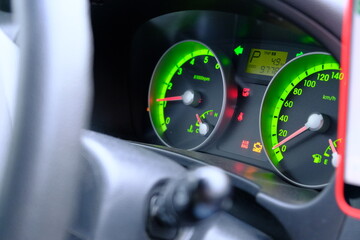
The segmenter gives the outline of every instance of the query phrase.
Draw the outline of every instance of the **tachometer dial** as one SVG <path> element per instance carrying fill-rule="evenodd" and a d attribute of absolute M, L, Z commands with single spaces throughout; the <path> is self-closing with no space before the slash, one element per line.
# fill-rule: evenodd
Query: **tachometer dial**
<path fill-rule="evenodd" d="M 267 90 L 264 97 L 261 112 L 260 126 L 262 138 L 266 152 L 273 166 L 277 169 L 279 173 L 292 182 L 299 185 L 310 187 L 322 187 L 329 181 L 334 169 L 331 163 L 329 139 L 336 139 L 338 112 L 338 92 L 339 80 L 343 79 L 343 74 L 339 72 L 339 65 L 333 57 L 324 53 L 310 53 L 295 59 L 286 64 L 274 77 Z"/>
<path fill-rule="evenodd" d="M 201 43 L 196 41 L 185 41 L 177 44 L 170 48 L 162 57 L 158 63 L 152 77 L 149 93 L 149 104 L 150 116 L 154 130 L 163 143 L 169 146 L 185 149 L 196 149 L 207 143 L 213 136 L 216 131 L 224 113 L 224 108 L 226 101 L 226 86 L 221 65 L 214 53 L 208 47 Z"/>

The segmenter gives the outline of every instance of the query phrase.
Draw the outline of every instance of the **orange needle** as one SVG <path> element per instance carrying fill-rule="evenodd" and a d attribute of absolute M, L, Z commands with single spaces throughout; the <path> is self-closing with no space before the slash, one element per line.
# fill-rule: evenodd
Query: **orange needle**
<path fill-rule="evenodd" d="M 196 117 L 199 124 L 202 124 L 202 121 L 199 115 L 197 114 L 196 113 Z"/>
<path fill-rule="evenodd" d="M 313 131 L 317 131 L 321 130 L 324 125 L 324 118 L 322 114 L 318 113 L 314 113 L 309 116 L 307 121 L 304 126 L 299 129 L 289 136 L 284 139 L 279 143 L 275 145 L 272 149 L 273 150 L 281 146 L 290 140 L 294 138 L 304 132 L 308 130 Z"/>
<path fill-rule="evenodd" d="M 339 163 L 340 156 L 337 151 L 334 145 L 334 142 L 330 139 L 329 138 L 329 142 L 332 152 L 333 152 L 332 155 L 332 165 L 335 167 L 339 166 L 338 165 L 338 161 Z"/>
<path fill-rule="evenodd" d="M 156 99 L 157 102 L 166 101 L 178 101 L 183 100 L 183 97 L 181 96 L 176 96 L 172 97 L 169 97 L 160 99 Z"/>
<path fill-rule="evenodd" d="M 329 142 L 332 152 L 337 154 L 337 151 L 332 140 L 330 139 L 329 138 Z"/>
<path fill-rule="evenodd" d="M 284 139 L 279 143 L 277 144 L 272 148 L 273 150 L 281 146 L 287 142 L 292 139 L 309 129 L 309 126 L 306 126 L 306 125 L 302 127 Z"/>

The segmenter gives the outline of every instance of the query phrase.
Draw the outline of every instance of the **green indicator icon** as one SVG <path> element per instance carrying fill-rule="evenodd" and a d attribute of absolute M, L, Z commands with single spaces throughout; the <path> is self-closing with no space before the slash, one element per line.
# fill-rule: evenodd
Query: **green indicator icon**
<path fill-rule="evenodd" d="M 300 52 L 296 53 L 296 57 L 300 56 L 304 54 L 301 50 Z"/>
<path fill-rule="evenodd" d="M 313 162 L 317 164 L 321 163 L 322 161 L 322 155 L 318 154 L 314 154 L 313 156 L 312 154 L 313 160 Z"/>
<path fill-rule="evenodd" d="M 187 132 L 192 133 L 194 132 L 193 127 L 193 125 L 189 125 L 191 126 L 187 129 Z"/>
<path fill-rule="evenodd" d="M 235 54 L 237 55 L 241 55 L 243 52 L 244 48 L 240 45 L 238 47 L 234 49 Z"/>

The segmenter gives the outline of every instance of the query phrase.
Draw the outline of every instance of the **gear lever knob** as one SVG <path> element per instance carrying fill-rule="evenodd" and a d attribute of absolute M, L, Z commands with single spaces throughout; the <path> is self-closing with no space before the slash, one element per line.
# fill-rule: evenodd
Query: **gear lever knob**
<path fill-rule="evenodd" d="M 229 200 L 230 188 L 230 181 L 228 177 L 223 171 L 215 167 L 207 166 L 195 169 L 191 171 L 183 178 L 179 180 L 174 180 L 169 182 L 158 196 L 157 200 L 151 204 L 151 215 L 164 225 L 173 227 L 192 224 L 196 222 L 207 218 L 211 216 L 215 213 L 223 209 L 225 204 Z"/>

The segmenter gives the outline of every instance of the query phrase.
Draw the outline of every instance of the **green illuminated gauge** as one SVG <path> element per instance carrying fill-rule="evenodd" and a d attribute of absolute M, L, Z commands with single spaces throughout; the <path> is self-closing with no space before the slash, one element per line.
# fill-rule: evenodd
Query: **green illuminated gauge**
<path fill-rule="evenodd" d="M 290 181 L 298 185 L 316 188 L 326 185 L 332 176 L 334 169 L 331 162 L 332 151 L 329 144 L 329 138 L 335 147 L 340 139 L 337 139 L 338 99 L 339 80 L 343 79 L 343 74 L 339 70 L 339 65 L 333 57 L 325 53 L 309 53 L 296 58 L 283 66 L 273 78 L 266 92 L 262 102 L 260 122 L 261 135 L 267 155 L 271 163 L 281 175 Z"/>
<path fill-rule="evenodd" d="M 155 69 L 152 78 L 149 91 L 149 107 L 151 122 L 156 133 L 163 143 L 168 146 L 186 149 L 196 149 L 201 147 L 210 141 L 219 128 L 219 124 L 224 114 L 224 108 L 226 100 L 226 85 L 224 79 L 222 68 L 216 56 L 208 47 L 201 43 L 196 41 L 185 41 L 177 44 L 172 47 L 162 56 Z"/>

